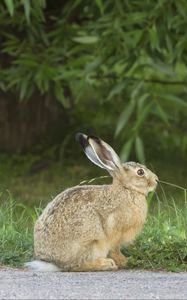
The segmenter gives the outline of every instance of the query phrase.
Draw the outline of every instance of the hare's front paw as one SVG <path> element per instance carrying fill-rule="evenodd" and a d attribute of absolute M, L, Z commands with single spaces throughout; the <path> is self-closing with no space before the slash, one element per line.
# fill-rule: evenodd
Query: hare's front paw
<path fill-rule="evenodd" d="M 119 249 L 114 249 L 116 250 L 111 251 L 110 256 L 115 262 L 118 267 L 118 268 L 122 269 L 125 268 L 128 262 L 128 258 L 123 255 L 120 251 Z"/>
<path fill-rule="evenodd" d="M 117 270 L 118 268 L 114 260 L 110 258 L 101 258 L 103 259 L 99 259 L 98 261 L 100 265 L 101 270 Z"/>

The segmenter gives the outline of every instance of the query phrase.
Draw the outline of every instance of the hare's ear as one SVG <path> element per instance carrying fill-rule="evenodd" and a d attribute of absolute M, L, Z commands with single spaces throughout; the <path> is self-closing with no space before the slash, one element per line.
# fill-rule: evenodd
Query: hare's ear
<path fill-rule="evenodd" d="M 105 169 L 109 171 L 115 171 L 115 170 L 120 168 L 121 164 L 120 160 L 118 156 L 112 148 L 112 147 L 97 137 L 92 135 L 88 136 L 84 135 L 85 134 L 77 133 L 76 138 L 80 143 L 83 148 L 85 153 L 90 160 L 94 163 L 100 167 Z"/>

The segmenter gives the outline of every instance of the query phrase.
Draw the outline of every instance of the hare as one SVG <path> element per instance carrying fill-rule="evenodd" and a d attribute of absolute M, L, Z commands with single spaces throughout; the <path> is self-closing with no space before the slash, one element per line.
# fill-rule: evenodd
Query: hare
<path fill-rule="evenodd" d="M 147 208 L 146 197 L 148 193 L 156 188 L 158 177 L 143 165 L 133 162 L 121 163 L 119 157 L 109 145 L 96 136 L 88 136 L 79 132 L 76 137 L 88 158 L 95 164 L 109 172 L 113 179 L 112 185 L 79 185 L 68 189 L 56 196 L 54 200 L 47 205 L 42 214 L 38 219 L 35 225 L 34 234 L 34 247 L 36 260 L 26 264 L 27 268 L 42 271 L 97 271 L 114 270 L 125 267 L 128 259 L 120 253 L 120 247 L 124 244 L 128 244 L 132 242 L 140 231 L 146 219 L 147 213 Z"/>

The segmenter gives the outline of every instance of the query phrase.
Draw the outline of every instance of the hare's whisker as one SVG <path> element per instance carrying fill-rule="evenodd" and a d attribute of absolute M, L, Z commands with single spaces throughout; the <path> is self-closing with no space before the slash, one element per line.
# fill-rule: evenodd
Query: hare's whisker
<path fill-rule="evenodd" d="M 172 186 L 173 187 L 175 187 L 183 190 L 187 190 L 187 188 L 182 187 L 178 185 L 168 182 L 160 180 L 157 181 L 160 183 L 161 183 Z"/>

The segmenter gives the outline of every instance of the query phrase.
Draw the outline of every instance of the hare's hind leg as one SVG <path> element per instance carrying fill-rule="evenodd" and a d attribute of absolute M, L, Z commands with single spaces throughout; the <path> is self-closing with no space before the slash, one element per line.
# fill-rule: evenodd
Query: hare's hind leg
<path fill-rule="evenodd" d="M 97 259 L 92 261 L 88 261 L 83 264 L 82 265 L 78 267 L 74 267 L 71 271 L 79 272 L 94 271 L 105 271 L 116 270 L 118 269 L 113 259 L 107 258 L 99 258 Z"/>
<path fill-rule="evenodd" d="M 120 250 L 120 246 L 118 246 L 112 250 L 111 251 L 109 255 L 109 257 L 113 259 L 116 264 L 120 269 L 124 268 L 127 264 L 128 260 L 128 258 L 123 255 Z"/>
<path fill-rule="evenodd" d="M 100 271 L 113 270 L 117 270 L 117 267 L 113 259 L 107 257 L 109 251 L 108 246 L 106 242 L 101 240 L 95 240 L 88 245 L 83 249 L 85 250 L 81 252 L 79 258 L 72 267 L 70 271 Z"/>

